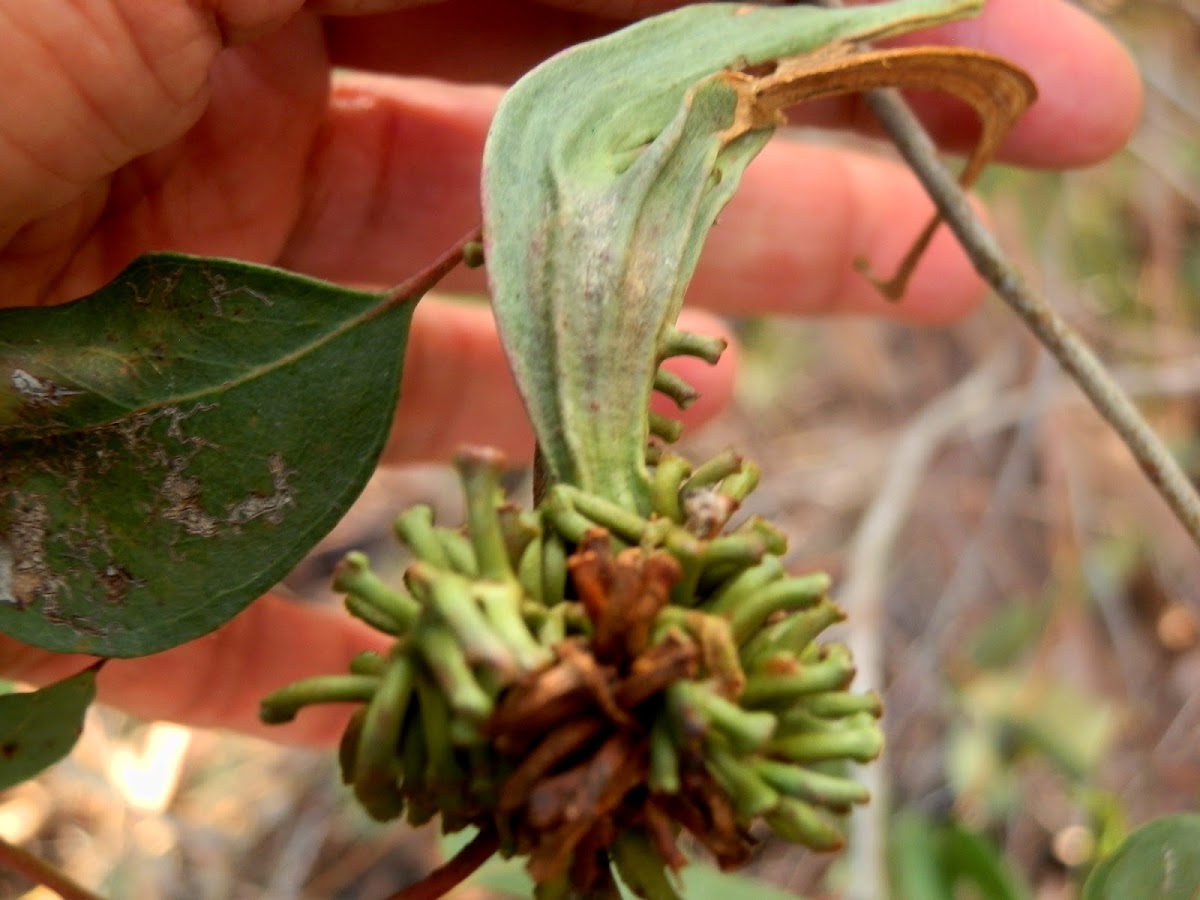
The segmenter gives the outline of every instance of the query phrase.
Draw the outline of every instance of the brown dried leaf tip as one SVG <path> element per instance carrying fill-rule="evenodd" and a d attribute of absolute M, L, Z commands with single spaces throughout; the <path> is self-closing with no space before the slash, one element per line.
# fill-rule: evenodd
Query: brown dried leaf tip
<path fill-rule="evenodd" d="M 591 641 L 571 637 L 556 646 L 556 661 L 509 690 L 487 726 L 494 748 L 506 758 L 521 761 L 501 787 L 498 811 L 509 816 L 514 850 L 530 857 L 529 871 L 537 883 L 552 883 L 566 876 L 574 890 L 588 895 L 610 879 L 608 851 L 620 833 L 638 828 L 652 836 L 656 849 L 673 869 L 684 863 L 666 813 L 657 807 L 648 786 L 650 767 L 650 732 L 663 710 L 665 689 L 674 682 L 697 675 L 700 653 L 695 644 L 674 631 L 655 644 L 651 642 L 660 611 L 668 605 L 671 589 L 681 577 L 681 566 L 667 552 L 627 548 L 614 555 L 608 532 L 593 528 L 567 562 L 571 582 L 591 626 Z"/>

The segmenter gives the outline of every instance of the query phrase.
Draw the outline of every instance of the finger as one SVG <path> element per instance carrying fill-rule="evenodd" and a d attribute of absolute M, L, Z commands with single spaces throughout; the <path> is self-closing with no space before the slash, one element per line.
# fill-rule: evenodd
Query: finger
<path fill-rule="evenodd" d="M 267 263 L 277 256 L 298 210 L 309 149 L 327 106 L 328 74 L 318 20 L 300 15 L 267 37 L 247 46 L 219 53 L 195 90 L 204 111 L 180 140 L 155 116 L 145 83 L 157 84 L 153 71 L 130 72 L 113 61 L 111 79 L 123 84 L 129 109 L 105 111 L 78 98 L 60 97 L 63 107 L 45 115 L 29 134 L 63 129 L 59 118 L 72 116 L 76 104 L 87 110 L 69 139 L 61 137 L 55 153 L 39 156 L 40 162 L 62 175 L 69 189 L 65 196 L 53 181 L 37 175 L 23 181 L 21 189 L 36 192 L 38 201 L 23 207 L 13 223 L 4 220 L 6 178 L 14 174 L 5 163 L 4 102 L 0 111 L 0 306 L 64 302 L 98 289 L 141 253 L 158 250 L 233 257 Z M 97 150 L 104 140 L 89 143 L 88 134 L 111 129 L 128 135 L 131 164 Z M 87 84 L 110 76 L 73 71 L 73 78 Z M 16 228 L 15 237 L 4 246 L 5 228 Z"/>
<path fill-rule="evenodd" d="M 945 234 L 939 235 L 917 272 L 911 289 L 902 304 L 884 302 L 851 265 L 861 255 L 881 272 L 901 258 L 932 210 L 912 176 L 902 166 L 838 149 L 776 139 L 750 167 L 742 187 L 711 233 L 690 298 L 718 311 L 743 314 L 865 312 L 924 322 L 944 322 L 970 309 L 982 290 L 966 259 Z M 478 220 L 479 154 L 499 91 L 377 76 L 356 76 L 340 79 L 310 174 L 311 191 L 280 264 L 332 280 L 373 283 L 399 282 Z M 449 289 L 484 291 L 482 274 L 460 272 L 447 281 Z"/>
<path fill-rule="evenodd" d="M 115 2 L 91 4 L 86 11 L 77 4 L 0 1 L 0 92 L 0 244 L 6 242 L 26 222 L 75 198 L 83 186 L 141 154 L 180 136 L 204 110 L 206 72 L 221 47 L 185 3 L 147 5 Z"/>
<path fill-rule="evenodd" d="M 171 650 L 139 659 L 107 661 L 98 678 L 98 699 L 145 719 L 165 719 L 196 726 L 226 728 L 279 741 L 317 746 L 335 743 L 352 708 L 343 704 L 315 707 L 302 711 L 294 723 L 282 726 L 264 726 L 258 719 L 259 702 L 265 695 L 300 678 L 345 671 L 352 656 L 365 649 L 385 649 L 388 639 L 340 611 L 300 604 L 269 593 L 214 633 Z M 55 654 L 26 646 L 0 635 L 0 674 L 41 686 L 79 671 L 93 660 L 89 657 Z"/>
<path fill-rule="evenodd" d="M 1032 72 L 1043 97 L 1004 148 L 1004 157 L 1012 162 L 1043 166 L 1071 166 L 1091 163 L 1112 153 L 1125 142 L 1140 113 L 1141 89 L 1135 66 L 1117 41 L 1088 15 L 1062 0 L 991 0 L 978 18 L 905 37 L 908 43 L 948 43 L 988 50 L 1011 58 Z M 332 56 L 342 66 L 436 77 L 454 81 L 509 83 L 555 51 L 612 30 L 614 21 L 526 2 L 495 3 L 490 0 L 452 0 L 375 18 L 330 20 L 327 25 Z M 937 99 L 919 104 L 938 140 L 963 149 L 975 131 L 973 115 L 962 106 Z M 875 129 L 858 100 L 847 99 L 805 114 L 805 121 Z M 632 0 L 556 0 L 555 5 L 595 12 L 645 14 L 673 4 Z"/>
<path fill-rule="evenodd" d="M 1039 99 L 1018 122 L 1001 152 L 1002 158 L 1019 164 L 1059 168 L 1094 164 L 1120 149 L 1130 137 L 1142 114 L 1142 86 L 1135 62 L 1113 35 L 1076 5 L 1045 0 L 991 0 L 979 16 L 903 39 L 905 44 L 950 44 L 987 50 L 1011 60 L 1029 72 L 1039 87 Z M 963 148 L 973 142 L 977 130 L 971 118 L 952 106 L 927 100 L 917 105 L 925 123 L 946 145 Z"/>
<path fill-rule="evenodd" d="M 739 189 L 711 231 L 689 293 L 689 301 L 722 311 L 746 314 L 865 314 L 926 324 L 945 324 L 969 312 L 986 289 L 951 233 L 942 227 L 921 259 L 901 301 L 890 301 L 858 270 L 860 261 L 876 276 L 889 276 L 934 212 L 932 204 L 913 175 L 902 166 L 872 156 L 831 147 L 775 139 L 750 166 Z"/>
<path fill-rule="evenodd" d="M 527 463 L 532 458 L 533 436 L 497 336 L 491 310 L 483 305 L 458 304 L 426 299 L 417 307 L 407 351 L 401 399 L 390 441 L 382 462 L 443 461 L 464 444 L 493 446 L 502 451 L 510 462 Z M 736 367 L 736 350 L 730 349 L 715 367 L 689 357 L 671 360 L 667 367 L 689 381 L 700 392 L 700 399 L 683 413 L 673 408 L 662 397 L 655 400 L 654 409 L 680 418 L 691 429 L 712 418 L 730 400 Z M 715 317 L 689 311 L 680 319 L 680 326 L 692 331 L 729 338 L 727 330 Z"/>

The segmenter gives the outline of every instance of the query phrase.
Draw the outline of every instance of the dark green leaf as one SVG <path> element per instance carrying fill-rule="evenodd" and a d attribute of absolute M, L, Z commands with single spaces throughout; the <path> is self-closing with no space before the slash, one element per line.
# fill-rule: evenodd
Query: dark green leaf
<path fill-rule="evenodd" d="M 37 691 L 0 695 L 0 791 L 33 777 L 68 754 L 81 734 L 84 713 L 94 698 L 97 664 L 75 675 Z"/>
<path fill-rule="evenodd" d="M 1195 900 L 1200 897 L 1200 814 L 1183 814 L 1158 819 L 1137 830 L 1120 845 L 1113 855 L 1100 862 L 1086 882 L 1082 900 L 1127 900 L 1131 898 L 1152 897 L 1156 900 Z"/>
<path fill-rule="evenodd" d="M 55 651 L 126 657 L 152 653 L 200 636 L 225 622 L 289 570 L 344 512 L 367 480 L 390 428 L 411 312 L 420 290 L 383 295 L 351 291 L 262 266 L 176 255 L 152 255 L 137 260 L 114 281 L 91 296 L 58 308 L 0 310 L 0 631 Z"/>

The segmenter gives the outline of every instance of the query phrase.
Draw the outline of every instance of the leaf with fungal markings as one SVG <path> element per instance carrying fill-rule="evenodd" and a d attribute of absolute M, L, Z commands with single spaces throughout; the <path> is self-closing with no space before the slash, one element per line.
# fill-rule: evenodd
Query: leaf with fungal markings
<path fill-rule="evenodd" d="M 846 9 L 757 7 L 722 2 L 686 6 L 561 53 L 522 78 L 502 100 L 485 146 L 484 229 L 489 277 L 500 330 L 551 476 L 645 513 L 650 506 L 644 456 L 650 390 L 666 332 L 673 324 L 706 234 L 748 165 L 781 120 L 781 109 L 806 99 L 885 86 L 933 87 L 952 92 L 975 107 L 986 127 L 963 178 L 973 178 L 1034 93 L 1030 80 L 1014 67 L 986 54 L 930 48 L 854 54 L 855 44 L 941 23 L 979 11 L 981 0 L 900 0 Z M 771 75 L 755 76 L 754 67 L 779 61 Z"/>
<path fill-rule="evenodd" d="M 381 294 L 353 291 L 263 266 L 170 254 L 143 256 L 97 293 L 60 307 L 0 310 L 0 631 L 45 649 L 118 657 L 150 654 L 198 637 L 225 623 L 291 569 L 341 516 L 367 481 L 390 430 L 411 314 L 417 299 L 462 257 L 459 246 L 396 290 Z"/>

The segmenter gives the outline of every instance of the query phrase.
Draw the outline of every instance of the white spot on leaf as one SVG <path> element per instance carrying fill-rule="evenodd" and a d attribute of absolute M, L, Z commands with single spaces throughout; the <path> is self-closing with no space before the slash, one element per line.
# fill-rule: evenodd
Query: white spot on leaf
<path fill-rule="evenodd" d="M 83 391 L 63 389 L 47 379 L 41 379 L 22 369 L 14 368 L 10 375 L 10 382 L 14 390 L 30 405 L 39 406 L 51 405 L 56 406 L 60 405 L 63 397 L 81 394 Z"/>

